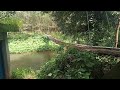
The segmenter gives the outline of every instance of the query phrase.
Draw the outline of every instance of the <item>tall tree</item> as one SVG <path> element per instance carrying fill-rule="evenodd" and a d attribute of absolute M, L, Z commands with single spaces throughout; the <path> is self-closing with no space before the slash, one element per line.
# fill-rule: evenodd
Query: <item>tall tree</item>
<path fill-rule="evenodd" d="M 116 34 L 115 47 L 117 48 L 118 47 L 119 35 L 120 23 L 120 17 L 119 15 L 117 27 Z"/>
<path fill-rule="evenodd" d="M 113 38 L 112 36 L 115 28 L 116 20 L 117 22 L 117 17 L 115 13 L 113 12 L 115 11 L 87 11 L 87 14 L 86 11 L 54 11 L 52 15 L 54 16 L 54 20 L 56 21 L 58 26 L 60 27 L 60 31 L 67 35 L 69 35 L 75 39 L 76 40 L 83 35 L 88 38 L 89 36 L 89 40 L 87 42 L 93 43 L 91 44 L 96 46 L 100 45 L 104 45 L 103 44 L 104 41 L 105 43 L 109 41 L 111 43 Z M 110 46 L 110 44 L 106 44 L 109 46 Z M 110 41 L 109 39 L 110 37 Z"/>

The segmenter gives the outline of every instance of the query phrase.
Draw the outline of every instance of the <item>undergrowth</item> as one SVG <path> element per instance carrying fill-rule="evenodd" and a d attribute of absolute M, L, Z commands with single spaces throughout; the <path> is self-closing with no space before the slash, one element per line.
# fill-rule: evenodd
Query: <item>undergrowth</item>
<path fill-rule="evenodd" d="M 36 74 L 37 75 L 35 71 L 30 68 L 29 69 L 23 68 L 18 69 L 20 68 L 15 69 L 17 70 L 12 71 L 12 75 L 11 78 L 14 79 L 36 79 L 37 78 Z"/>
<path fill-rule="evenodd" d="M 29 34 L 23 33 L 17 33 L 13 34 L 15 33 L 12 33 L 8 34 L 8 41 L 9 49 L 10 53 L 21 53 L 32 52 L 36 52 L 48 50 L 51 51 L 55 51 L 59 46 L 54 43 L 55 42 L 50 41 L 43 35 L 33 33 Z"/>
<path fill-rule="evenodd" d="M 111 69 L 115 64 L 116 66 L 117 61 L 114 57 L 108 56 L 102 56 L 89 52 L 81 52 L 76 49 L 72 48 L 69 48 L 66 52 L 62 52 L 62 49 L 61 52 L 54 58 L 53 58 L 50 60 L 39 69 L 41 70 L 34 71 L 34 72 L 36 79 L 101 79 L 105 73 L 106 73 L 111 70 Z M 28 76 L 28 72 L 32 73 L 31 74 L 33 73 L 29 71 L 30 69 L 29 70 L 23 69 L 18 69 L 15 71 L 13 71 L 12 76 L 14 78 L 23 78 L 23 80 L 25 76 Z"/>
<path fill-rule="evenodd" d="M 117 63 L 115 58 L 113 58 L 109 56 L 99 56 L 99 55 L 88 52 L 81 52 L 73 48 L 68 50 L 64 53 L 59 54 L 57 57 L 52 60 L 48 62 L 43 66 L 41 68 L 38 74 L 38 78 L 41 79 L 99 79 L 107 72 Z"/>

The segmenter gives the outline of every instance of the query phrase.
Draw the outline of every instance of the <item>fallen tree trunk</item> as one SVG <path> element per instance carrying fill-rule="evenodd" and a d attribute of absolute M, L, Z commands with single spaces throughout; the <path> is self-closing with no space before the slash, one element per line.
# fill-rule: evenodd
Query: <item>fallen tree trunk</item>
<path fill-rule="evenodd" d="M 120 57 L 120 48 L 104 47 L 100 46 L 94 46 L 86 45 L 78 44 L 74 44 L 66 43 L 58 39 L 54 38 L 50 35 L 47 35 L 48 38 L 57 44 L 69 47 L 73 47 L 76 48 L 81 51 L 88 51 L 99 54 L 107 55 L 111 55 L 116 57 Z"/>
<path fill-rule="evenodd" d="M 74 47 L 81 51 L 90 51 L 91 52 L 100 54 L 105 55 L 111 55 L 116 57 L 120 57 L 120 48 L 105 47 L 99 46 L 94 46 L 86 45 L 78 44 L 74 44 L 66 43 L 58 39 L 51 37 L 53 36 L 47 35 L 48 38 L 57 44 L 70 47 Z M 118 62 L 117 65 L 116 65 L 107 73 L 101 78 L 103 79 L 120 79 L 120 62 Z"/>

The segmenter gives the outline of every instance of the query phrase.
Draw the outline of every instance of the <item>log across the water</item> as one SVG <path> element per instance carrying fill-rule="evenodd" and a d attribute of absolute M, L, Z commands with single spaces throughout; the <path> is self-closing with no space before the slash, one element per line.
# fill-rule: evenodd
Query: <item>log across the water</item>
<path fill-rule="evenodd" d="M 100 54 L 105 55 L 111 55 L 116 57 L 120 57 L 120 48 L 105 47 L 99 46 L 94 46 L 86 45 L 78 44 L 74 44 L 66 43 L 58 39 L 54 38 L 50 35 L 47 35 L 48 38 L 57 44 L 67 46 L 69 47 L 70 46 L 74 47 L 81 51 L 88 51 Z M 104 75 L 102 79 L 120 79 L 120 62 L 118 62 L 118 64 L 112 68 L 109 72 Z"/>
<path fill-rule="evenodd" d="M 86 45 L 78 44 L 74 44 L 66 43 L 58 39 L 54 38 L 50 35 L 46 35 L 48 38 L 57 44 L 66 46 L 70 47 L 74 47 L 81 51 L 89 51 L 95 53 L 106 55 L 111 55 L 116 57 L 120 57 L 120 48 L 109 47 L 95 46 Z"/>

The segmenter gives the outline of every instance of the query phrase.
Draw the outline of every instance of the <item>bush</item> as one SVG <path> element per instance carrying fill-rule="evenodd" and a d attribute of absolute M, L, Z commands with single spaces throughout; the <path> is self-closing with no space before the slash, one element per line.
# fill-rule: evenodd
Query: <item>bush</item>
<path fill-rule="evenodd" d="M 36 79 L 36 74 L 33 70 L 29 68 L 30 69 L 25 69 L 23 68 L 19 69 L 17 68 L 16 70 L 12 71 L 12 75 L 11 78 L 14 79 Z"/>
<path fill-rule="evenodd" d="M 107 67 L 108 69 L 108 66 L 105 65 L 115 65 L 116 63 L 115 59 L 111 57 L 106 56 L 102 57 L 104 56 L 99 56 L 96 54 L 95 54 L 88 52 L 81 52 L 73 48 L 72 48 L 70 49 L 69 49 L 64 53 L 59 54 L 55 59 L 51 60 L 48 62 L 43 66 L 41 68 L 38 74 L 38 78 L 41 79 L 92 79 L 92 78 L 96 79 L 100 79 L 104 74 L 104 69 Z"/>

